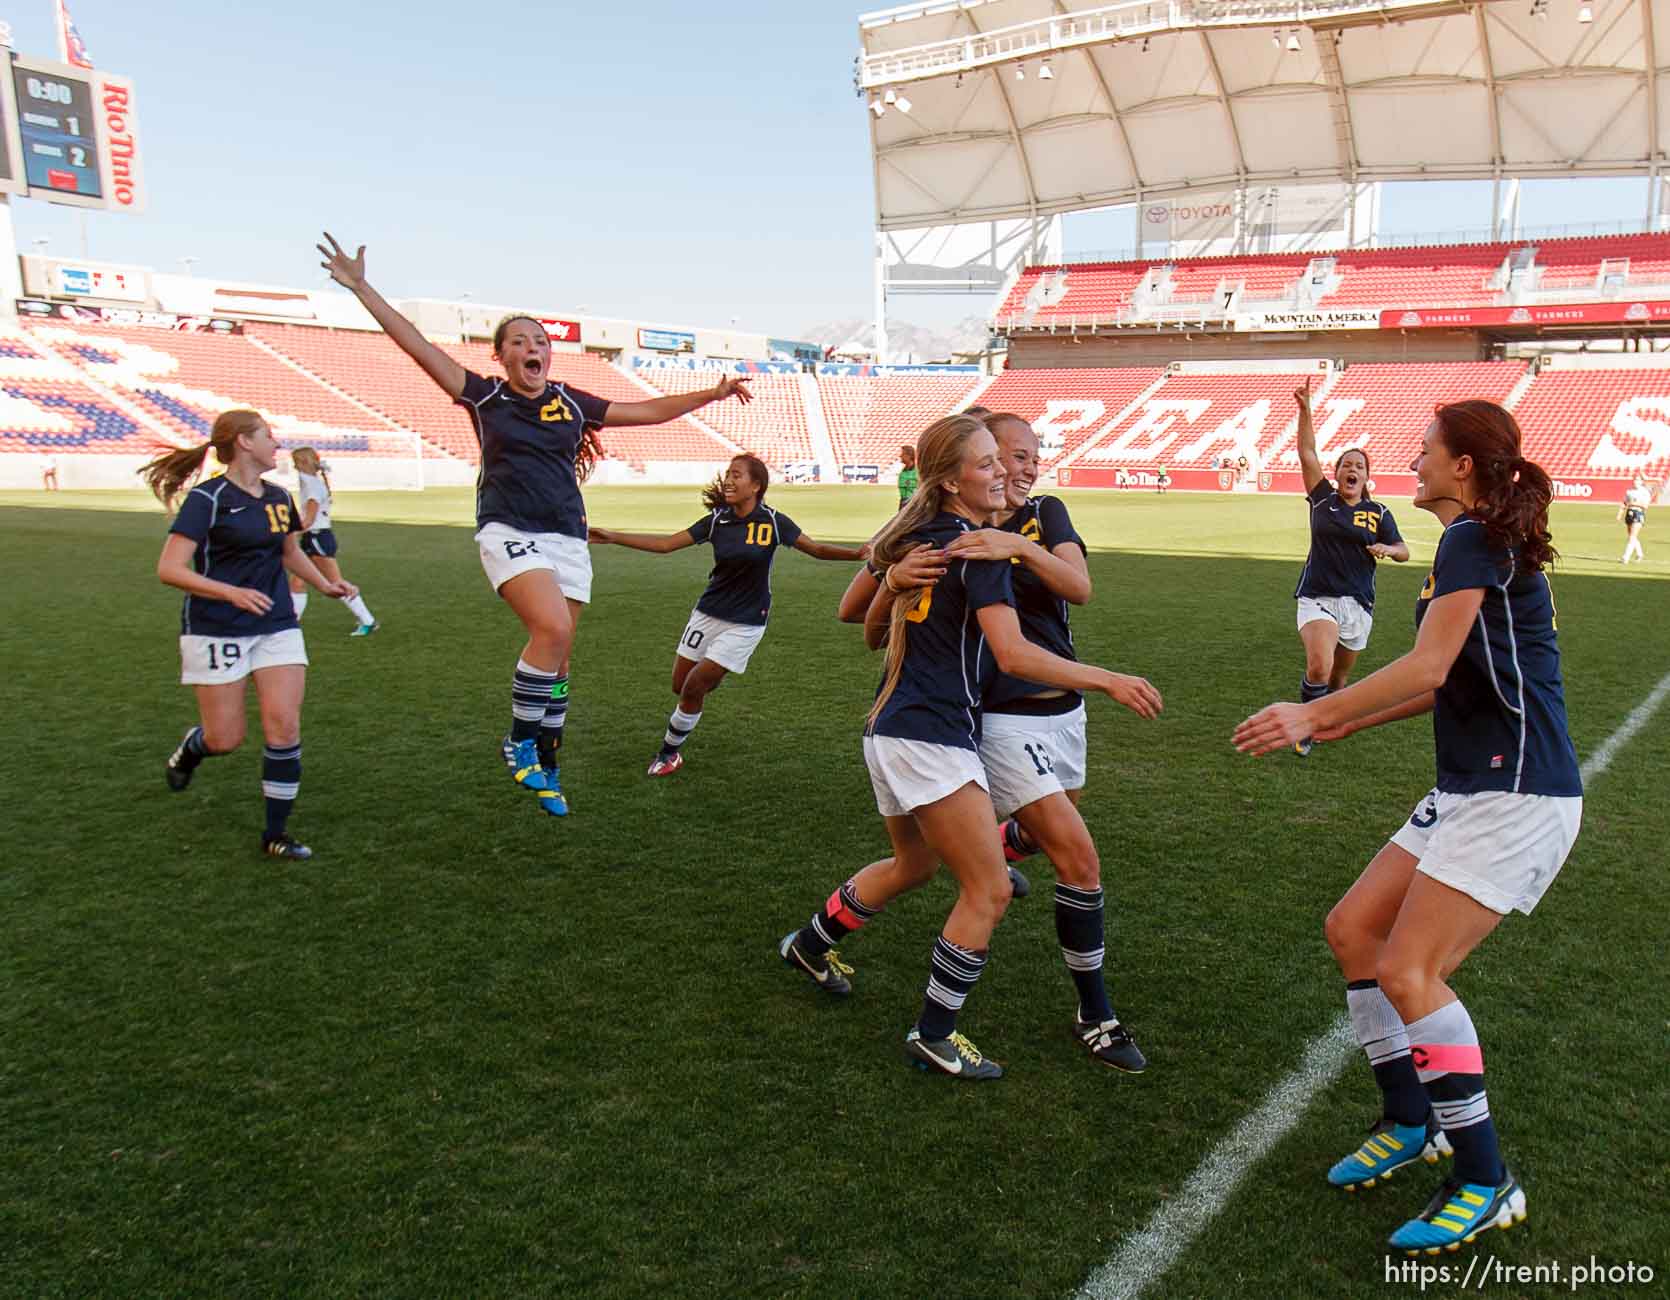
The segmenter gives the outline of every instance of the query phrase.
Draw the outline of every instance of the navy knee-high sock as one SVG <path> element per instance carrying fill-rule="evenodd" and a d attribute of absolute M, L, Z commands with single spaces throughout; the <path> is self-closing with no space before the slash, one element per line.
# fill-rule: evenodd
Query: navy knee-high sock
<path fill-rule="evenodd" d="M 266 836 L 270 839 L 275 838 L 283 833 L 299 792 L 299 782 L 301 774 L 301 744 L 297 743 L 291 746 L 265 746 L 263 750 L 262 785 L 266 808 Z"/>

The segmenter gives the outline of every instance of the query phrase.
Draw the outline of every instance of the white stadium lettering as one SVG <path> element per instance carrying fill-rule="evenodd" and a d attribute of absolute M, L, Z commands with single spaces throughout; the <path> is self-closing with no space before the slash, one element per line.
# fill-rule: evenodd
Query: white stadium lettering
<path fill-rule="evenodd" d="M 1326 463 L 1349 446 L 1366 448 L 1371 440 L 1371 436 L 1355 437 L 1348 434 L 1341 437 L 1345 423 L 1365 408 L 1367 400 L 1360 398 L 1326 400 L 1318 409 L 1317 445 L 1319 458 Z M 1264 455 L 1263 463 L 1297 467 L 1298 457 L 1294 443 L 1297 429 L 1296 420 L 1289 419 L 1280 436 Z"/>
<path fill-rule="evenodd" d="M 1219 448 L 1252 458 L 1256 455 L 1257 446 L 1270 415 L 1272 404 L 1269 399 L 1260 399 L 1240 409 L 1210 433 L 1179 449 L 1173 454 L 1179 462 L 1190 462 L 1205 457 L 1209 451 L 1215 453 Z"/>
<path fill-rule="evenodd" d="M 1102 419 L 1106 412 L 1106 403 L 1095 399 L 1053 399 L 1047 399 L 1044 414 L 1032 422 L 1032 427 L 1040 442 L 1040 448 L 1048 456 L 1058 456 L 1064 447 L 1066 438 L 1087 428 Z"/>
<path fill-rule="evenodd" d="M 1639 396 L 1622 401 L 1613 416 L 1610 430 L 1603 434 L 1588 462 L 1590 469 L 1635 469 L 1670 457 L 1670 396 Z M 1613 438 L 1614 433 L 1646 443 L 1647 449 L 1640 452 L 1627 451 Z"/>
<path fill-rule="evenodd" d="M 1142 414 L 1127 430 L 1108 446 L 1095 448 L 1085 453 L 1085 459 L 1109 460 L 1113 459 L 1156 460 L 1184 432 L 1184 428 L 1173 428 L 1180 418 L 1185 426 L 1193 425 L 1213 404 L 1207 399 L 1185 400 L 1151 400 L 1144 403 Z"/>

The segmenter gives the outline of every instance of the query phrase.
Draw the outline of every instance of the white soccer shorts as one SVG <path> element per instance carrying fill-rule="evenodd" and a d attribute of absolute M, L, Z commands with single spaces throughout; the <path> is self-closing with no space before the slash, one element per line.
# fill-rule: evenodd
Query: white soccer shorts
<path fill-rule="evenodd" d="M 698 611 L 694 611 L 680 636 L 676 652 L 679 657 L 699 663 L 705 660 L 711 660 L 729 672 L 740 674 L 745 672 L 752 655 L 762 639 L 766 629 L 764 625 L 748 625 L 731 622 Z"/>
<path fill-rule="evenodd" d="M 474 535 L 479 547 L 482 566 L 495 591 L 511 578 L 536 569 L 552 571 L 564 596 L 582 603 L 589 603 L 593 569 L 586 540 L 556 533 L 527 533 L 495 521 L 483 527 Z"/>
<path fill-rule="evenodd" d="M 1002 818 L 1047 796 L 1084 787 L 1087 761 L 1086 711 L 1082 703 L 1072 712 L 1054 716 L 1017 715 L 987 712 L 983 717 L 979 757 L 987 775 L 995 813 Z"/>
<path fill-rule="evenodd" d="M 883 736 L 865 736 L 862 747 L 880 814 L 885 817 L 903 816 L 949 796 L 971 781 L 988 790 L 986 774 L 974 750 L 922 741 Z"/>
<path fill-rule="evenodd" d="M 1297 627 L 1302 628 L 1308 623 L 1322 619 L 1335 623 L 1338 628 L 1338 641 L 1341 646 L 1352 651 L 1361 651 L 1368 644 L 1374 618 L 1354 598 L 1345 596 L 1312 597 L 1302 596 L 1297 599 Z"/>
<path fill-rule="evenodd" d="M 180 635 L 183 685 L 219 685 L 240 681 L 253 672 L 268 668 L 287 665 L 306 665 L 308 661 L 302 630 L 298 627 L 258 636 L 226 637 L 199 635 Z"/>
<path fill-rule="evenodd" d="M 1561 869 L 1579 832 L 1583 799 L 1492 791 L 1467 794 L 1429 791 L 1391 841 L 1417 858 L 1419 871 L 1503 915 L 1515 910 L 1529 915 Z"/>

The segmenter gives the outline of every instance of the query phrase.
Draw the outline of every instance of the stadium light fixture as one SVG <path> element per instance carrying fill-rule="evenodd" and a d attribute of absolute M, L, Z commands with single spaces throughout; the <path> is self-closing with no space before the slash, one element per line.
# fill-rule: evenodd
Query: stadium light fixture
<path fill-rule="evenodd" d="M 1025 81 L 1025 70 L 1023 64 L 1017 64 L 1015 74 L 1016 81 Z"/>
<path fill-rule="evenodd" d="M 901 94 L 897 96 L 896 105 L 898 110 L 905 113 L 910 113 L 912 106 L 911 102 L 905 95 Z"/>
<path fill-rule="evenodd" d="M 1580 6 L 1578 16 L 1578 22 L 1581 24 L 1591 24 L 1593 21 L 1593 7 L 1590 3 L 1585 3 Z"/>
<path fill-rule="evenodd" d="M 879 119 L 885 114 L 886 108 L 880 99 L 871 99 L 868 107 L 875 117 Z"/>
<path fill-rule="evenodd" d="M 1297 30 L 1289 34 L 1285 47 L 1288 52 L 1299 52 L 1301 48 L 1301 44 Z"/>
<path fill-rule="evenodd" d="M 892 106 L 896 104 L 898 96 L 895 88 L 889 87 L 885 92 L 883 99 L 884 104 L 888 106 Z"/>
<path fill-rule="evenodd" d="M 1046 59 L 1041 65 L 1038 74 L 1040 80 L 1049 80 L 1054 79 L 1054 74 L 1049 61 Z"/>

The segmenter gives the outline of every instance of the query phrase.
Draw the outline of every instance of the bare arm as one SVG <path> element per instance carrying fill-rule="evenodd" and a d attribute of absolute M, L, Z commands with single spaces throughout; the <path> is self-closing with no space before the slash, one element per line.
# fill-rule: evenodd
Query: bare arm
<path fill-rule="evenodd" d="M 1030 681 L 1066 689 L 1104 693 L 1146 719 L 1156 717 L 1164 706 L 1159 692 L 1146 680 L 1062 658 L 1026 640 L 1013 606 L 1002 604 L 983 606 L 976 615 L 1000 671 Z"/>
<path fill-rule="evenodd" d="M 753 400 L 745 379 L 727 374 L 713 388 L 693 393 L 667 396 L 635 402 L 611 402 L 604 417 L 604 427 L 612 427 L 659 424 L 681 417 L 712 403 L 736 396 L 744 405 Z"/>
<path fill-rule="evenodd" d="M 880 580 L 866 567 L 859 570 L 853 577 L 841 598 L 838 608 L 838 620 L 845 624 L 863 623 L 872 599 L 881 585 Z"/>
<path fill-rule="evenodd" d="M 302 502 L 301 509 L 302 517 L 301 521 L 303 530 L 306 531 L 312 528 L 320 509 L 320 503 L 315 499 L 310 498 Z"/>
<path fill-rule="evenodd" d="M 889 632 L 891 611 L 896 597 L 923 588 L 932 588 L 946 572 L 948 564 L 945 552 L 923 543 L 918 545 L 886 570 L 884 580 L 871 580 L 874 584 L 863 608 L 852 621 L 863 621 L 865 628 L 866 643 L 872 651 L 885 643 Z M 867 568 L 849 585 L 848 597 L 843 597 L 843 610 L 849 597 L 856 603 L 853 593 L 861 578 L 870 576 Z"/>
<path fill-rule="evenodd" d="M 950 556 L 968 559 L 1018 559 L 1040 578 L 1052 593 L 1075 605 L 1088 604 L 1092 590 L 1085 553 L 1075 542 L 1061 542 L 1052 551 L 1019 534 L 991 528 L 970 531 L 957 537 L 946 549 Z"/>
<path fill-rule="evenodd" d="M 1450 592 L 1431 601 L 1412 650 L 1352 686 L 1308 704 L 1274 703 L 1241 723 L 1232 739 L 1242 753 L 1265 754 L 1317 734 L 1332 732 L 1348 723 L 1385 714 L 1383 721 L 1414 714 L 1397 711 L 1431 695 L 1445 681 L 1477 618 L 1484 594 L 1480 587 Z"/>
<path fill-rule="evenodd" d="M 286 570 L 326 595 L 335 598 L 346 598 L 358 595 L 358 587 L 343 580 L 334 582 L 326 578 L 309 557 L 301 551 L 298 533 L 289 533 L 285 538 L 283 548 L 283 565 Z"/>
<path fill-rule="evenodd" d="M 804 533 L 799 536 L 794 545 L 796 549 L 817 559 L 824 560 L 850 561 L 867 559 L 869 554 L 868 544 L 858 547 L 849 547 L 836 544 L 821 543 L 809 538 Z"/>
<path fill-rule="evenodd" d="M 352 292 L 382 328 L 452 399 L 457 400 L 463 392 L 466 371 L 462 365 L 424 337 L 413 324 L 384 299 L 365 279 L 365 246 L 361 245 L 351 259 L 328 231 L 324 236 L 330 245 L 321 244 L 316 247 L 326 260 L 321 264 L 337 282 Z"/>
<path fill-rule="evenodd" d="M 1435 692 L 1427 692 L 1391 708 L 1325 730 L 1316 734 L 1314 739 L 1322 741 L 1335 741 L 1374 727 L 1426 714 L 1432 711 L 1435 701 Z"/>
<path fill-rule="evenodd" d="M 266 594 L 253 588 L 243 588 L 208 578 L 196 572 L 191 563 L 197 544 L 194 540 L 181 534 L 170 533 L 166 539 L 157 564 L 157 576 L 162 583 L 205 598 L 230 603 L 249 612 L 263 615 L 271 606 L 271 600 Z"/>
<path fill-rule="evenodd" d="M 1410 554 L 1407 544 L 1401 540 L 1395 544 L 1375 543 L 1366 548 L 1367 552 L 1377 558 L 1386 558 L 1400 563 L 1409 561 Z"/>
<path fill-rule="evenodd" d="M 592 526 L 588 531 L 588 540 L 593 544 L 616 544 L 642 551 L 659 554 L 667 554 L 695 544 L 695 539 L 688 529 L 672 534 L 664 535 L 628 533 Z"/>
<path fill-rule="evenodd" d="M 1315 432 L 1311 404 L 1310 381 L 1307 377 L 1305 385 L 1294 394 L 1298 409 L 1297 438 L 1297 451 L 1301 467 L 1305 489 L 1309 493 L 1325 480 L 1325 474 L 1317 452 Z"/>

